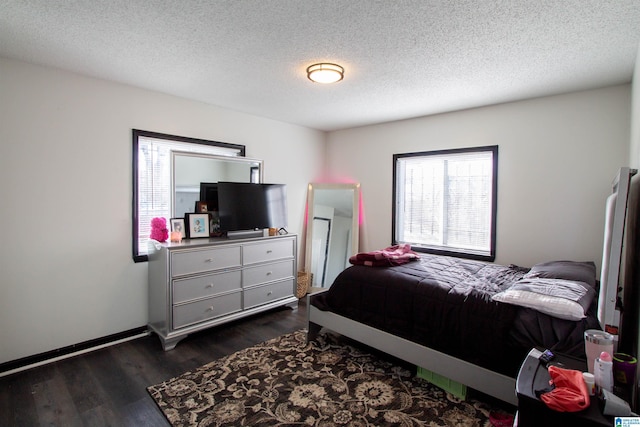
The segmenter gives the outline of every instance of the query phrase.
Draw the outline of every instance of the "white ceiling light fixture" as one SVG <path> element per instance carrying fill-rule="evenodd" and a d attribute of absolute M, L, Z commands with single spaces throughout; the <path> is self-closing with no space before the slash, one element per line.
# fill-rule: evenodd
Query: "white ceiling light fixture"
<path fill-rule="evenodd" d="M 307 69 L 307 76 L 310 80 L 314 82 L 327 84 L 337 82 L 343 79 L 344 75 L 344 68 L 336 64 L 330 63 L 319 63 L 311 65 Z"/>

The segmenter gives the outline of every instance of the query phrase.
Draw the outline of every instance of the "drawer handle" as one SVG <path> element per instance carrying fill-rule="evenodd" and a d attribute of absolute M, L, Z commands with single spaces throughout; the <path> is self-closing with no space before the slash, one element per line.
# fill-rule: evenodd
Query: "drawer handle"
<path fill-rule="evenodd" d="M 273 293 L 274 292 L 270 291 L 267 293 L 267 296 L 271 296 Z"/>
<path fill-rule="evenodd" d="M 265 274 L 268 276 L 272 275 L 273 274 L 272 271 L 269 271 Z"/>
<path fill-rule="evenodd" d="M 208 263 L 213 262 L 213 259 L 211 258 L 209 258 L 204 260 L 206 261 L 204 262 Z"/>
<path fill-rule="evenodd" d="M 208 288 L 213 288 L 214 286 L 214 284 L 212 283 L 210 284 L 209 284 L 205 287 Z"/>
<path fill-rule="evenodd" d="M 269 254 L 273 252 L 272 250 L 267 250 L 266 253 Z"/>
<path fill-rule="evenodd" d="M 214 306 L 210 306 L 206 311 L 214 311 Z"/>

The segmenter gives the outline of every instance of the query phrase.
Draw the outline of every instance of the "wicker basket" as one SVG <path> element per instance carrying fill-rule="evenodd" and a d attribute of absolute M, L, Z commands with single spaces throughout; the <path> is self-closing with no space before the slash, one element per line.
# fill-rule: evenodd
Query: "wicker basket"
<path fill-rule="evenodd" d="M 297 272 L 297 283 L 296 294 L 297 298 L 303 298 L 309 291 L 312 283 L 313 275 L 312 273 L 301 271 Z"/>

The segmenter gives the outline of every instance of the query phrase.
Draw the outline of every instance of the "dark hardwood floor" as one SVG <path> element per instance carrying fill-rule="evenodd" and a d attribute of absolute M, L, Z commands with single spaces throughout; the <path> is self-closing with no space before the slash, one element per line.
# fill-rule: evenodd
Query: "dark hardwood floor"
<path fill-rule="evenodd" d="M 156 335 L 151 335 L 0 378 L 0 426 L 168 426 L 169 424 L 147 392 L 146 387 L 161 382 L 216 359 L 283 334 L 306 328 L 306 306 L 304 298 L 296 308 L 284 307 L 196 333 L 179 342 L 173 351 L 164 352 Z"/>

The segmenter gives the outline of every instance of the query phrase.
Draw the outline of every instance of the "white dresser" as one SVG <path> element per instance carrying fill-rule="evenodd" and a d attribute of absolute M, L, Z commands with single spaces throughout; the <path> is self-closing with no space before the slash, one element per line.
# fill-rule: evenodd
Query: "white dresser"
<path fill-rule="evenodd" d="M 165 350 L 173 349 L 179 341 L 191 333 L 276 307 L 295 303 L 296 273 L 297 235 L 289 235 L 232 240 L 218 238 L 184 240 L 180 243 L 160 243 L 153 241 L 149 243 L 149 328 L 158 335 Z"/>

